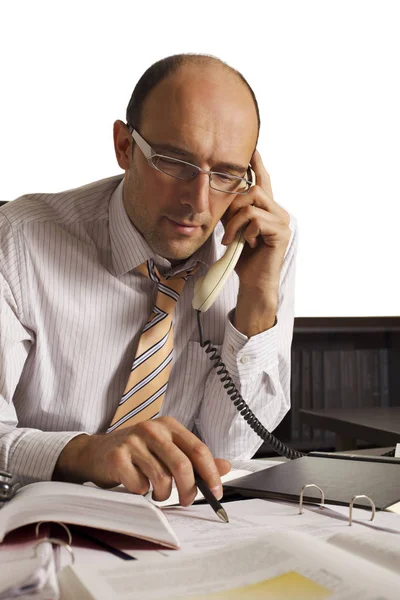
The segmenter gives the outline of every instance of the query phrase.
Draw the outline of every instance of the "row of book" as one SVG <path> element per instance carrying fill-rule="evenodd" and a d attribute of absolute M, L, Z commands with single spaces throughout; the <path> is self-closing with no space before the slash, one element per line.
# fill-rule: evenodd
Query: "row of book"
<path fill-rule="evenodd" d="M 291 439 L 293 443 L 313 441 L 313 445 L 329 446 L 335 442 L 334 433 L 315 429 L 301 423 L 299 409 L 320 410 L 338 408 L 355 408 L 381 406 L 386 407 L 390 405 L 389 392 L 389 348 L 335 349 L 292 347 L 291 412 Z"/>

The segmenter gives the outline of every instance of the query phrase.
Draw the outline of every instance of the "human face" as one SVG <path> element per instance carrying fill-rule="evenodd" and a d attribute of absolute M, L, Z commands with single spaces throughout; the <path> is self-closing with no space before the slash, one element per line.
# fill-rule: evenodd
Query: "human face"
<path fill-rule="evenodd" d="M 205 68 L 184 66 L 153 89 L 144 105 L 140 132 L 156 152 L 193 163 L 205 170 L 221 171 L 244 177 L 254 149 L 257 136 L 257 122 L 255 108 L 250 94 L 242 82 L 226 70 L 214 66 Z M 136 146 L 126 173 L 124 192 L 124 205 L 131 220 L 155 252 L 174 262 L 186 259 L 199 249 L 209 237 L 235 196 L 210 189 L 208 175 L 201 173 L 192 181 L 177 180 L 152 168 Z"/>

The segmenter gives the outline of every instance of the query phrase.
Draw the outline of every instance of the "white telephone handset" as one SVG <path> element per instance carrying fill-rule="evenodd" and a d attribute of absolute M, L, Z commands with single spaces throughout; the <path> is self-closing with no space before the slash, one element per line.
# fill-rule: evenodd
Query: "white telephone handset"
<path fill-rule="evenodd" d="M 232 271 L 235 267 L 243 248 L 245 242 L 242 230 L 237 235 L 234 241 L 230 243 L 221 259 L 212 265 L 205 276 L 198 279 L 195 284 L 194 295 L 192 302 L 192 307 L 196 310 L 203 312 L 207 311 L 213 303 Z"/>
<path fill-rule="evenodd" d="M 205 276 L 198 279 L 195 284 L 194 291 L 194 296 L 192 302 L 192 307 L 196 310 L 203 312 L 207 311 L 212 305 L 237 263 L 245 243 L 243 230 L 236 235 L 233 242 L 230 243 L 221 259 L 212 265 Z M 252 187 L 255 183 L 255 174 L 251 168 Z"/>

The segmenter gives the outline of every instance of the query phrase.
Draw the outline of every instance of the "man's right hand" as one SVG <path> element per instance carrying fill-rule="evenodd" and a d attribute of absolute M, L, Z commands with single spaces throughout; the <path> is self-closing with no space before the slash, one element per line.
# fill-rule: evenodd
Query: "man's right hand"
<path fill-rule="evenodd" d="M 230 462 L 224 459 L 214 459 L 208 447 L 193 434 L 172 417 L 160 417 L 106 434 L 80 435 L 74 438 L 65 446 L 58 459 L 53 475 L 53 479 L 80 483 L 90 481 L 101 487 L 112 487 L 122 483 L 132 493 L 144 494 L 149 491 L 151 482 L 153 489 L 153 499 L 160 501 L 169 498 L 174 478 L 178 491 L 181 506 L 187 506 L 192 503 L 197 492 L 194 479 L 194 468 L 218 499 L 222 497 L 222 488 L 220 476 L 230 471 Z"/>

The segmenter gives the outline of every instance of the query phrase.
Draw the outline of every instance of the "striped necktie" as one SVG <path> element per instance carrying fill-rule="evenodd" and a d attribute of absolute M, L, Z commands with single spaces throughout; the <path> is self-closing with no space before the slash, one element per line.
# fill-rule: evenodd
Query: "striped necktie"
<path fill-rule="evenodd" d="M 167 387 L 173 356 L 173 328 L 172 323 L 173 311 L 179 298 L 187 278 L 197 270 L 199 265 L 173 276 L 165 278 L 161 277 L 152 259 L 150 259 L 135 269 L 157 283 L 157 296 L 152 312 L 142 331 L 126 388 L 110 425 L 106 433 L 122 428 L 131 426 L 139 422 L 153 418 L 159 413 Z"/>

